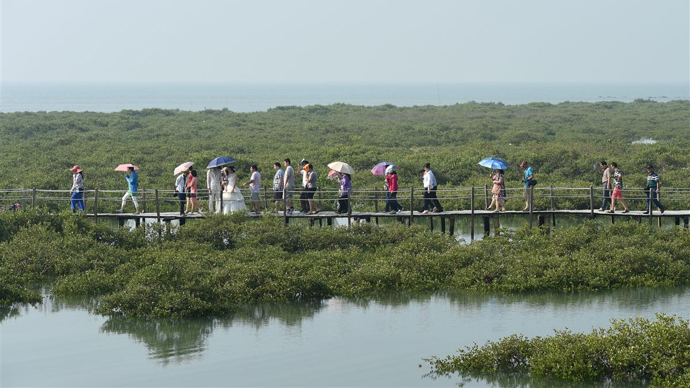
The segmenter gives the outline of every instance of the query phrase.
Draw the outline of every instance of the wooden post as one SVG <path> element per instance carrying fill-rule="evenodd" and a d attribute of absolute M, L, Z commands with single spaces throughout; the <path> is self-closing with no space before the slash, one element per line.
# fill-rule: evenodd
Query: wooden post
<path fill-rule="evenodd" d="M 36 204 L 37 193 L 37 189 L 33 187 L 32 192 L 31 207 L 34 208 L 35 208 Z"/>
<path fill-rule="evenodd" d="M 269 208 L 268 204 L 267 187 L 264 185 L 263 189 L 264 195 L 265 208 L 264 208 L 267 213 Z"/>
<path fill-rule="evenodd" d="M 287 227 L 288 223 L 286 200 L 287 188 L 284 187 L 283 192 L 283 202 L 284 200 L 283 208 L 283 212 L 284 222 Z"/>
<path fill-rule="evenodd" d="M 160 223 L 161 219 L 160 215 L 160 211 L 159 194 L 158 189 L 155 189 L 155 201 L 156 213 L 157 223 Z"/>
<path fill-rule="evenodd" d="M 499 235 L 500 231 L 500 217 L 497 213 L 495 216 L 494 214 L 494 235 L 497 236 Z"/>
<path fill-rule="evenodd" d="M 325 220 L 327 220 L 327 226 L 332 226 L 332 221 L 334 220 L 330 217 L 329 217 Z"/>
<path fill-rule="evenodd" d="M 471 190 L 470 206 L 471 208 L 471 228 L 470 232 L 471 236 L 471 240 L 474 240 L 475 226 L 475 205 L 474 207 L 475 201 L 475 187 L 473 186 L 472 185 Z"/>
<path fill-rule="evenodd" d="M 95 223 L 98 223 L 98 201 L 99 193 L 98 189 L 95 189 L 94 198 L 94 217 Z"/>
<path fill-rule="evenodd" d="M 484 226 L 483 224 L 484 230 L 484 234 L 485 236 L 489 236 L 490 234 L 490 218 L 487 214 L 486 216 L 483 216 L 483 220 Z"/>
<path fill-rule="evenodd" d="M 675 218 L 675 226 L 680 226 L 680 218 L 681 217 L 677 216 Z"/>
<path fill-rule="evenodd" d="M 319 186 L 317 189 L 317 193 L 318 203 L 317 208 L 321 209 L 322 207 L 322 194 L 321 189 Z"/>
<path fill-rule="evenodd" d="M 25 209 L 26 209 L 27 203 L 27 195 L 26 190 L 23 186 L 22 188 L 22 208 Z"/>
<path fill-rule="evenodd" d="M 378 200 L 378 189 L 376 186 L 374 189 L 374 207 L 375 212 L 377 212 L 379 211 Z M 378 221 L 377 222 L 378 224 Z"/>
<path fill-rule="evenodd" d="M 594 194 L 593 187 L 594 186 L 590 185 L 590 218 L 593 219 L 594 219 Z"/>
<path fill-rule="evenodd" d="M 125 219 L 120 217 L 119 216 L 117 220 L 118 222 L 118 227 L 120 228 L 124 227 L 124 225 Z"/>
<path fill-rule="evenodd" d="M 145 187 L 142 186 L 142 207 L 141 212 L 144 213 L 146 212 L 146 191 Z M 139 225 L 140 224 L 137 224 L 137 228 Z"/>
<path fill-rule="evenodd" d="M 450 222 L 449 233 L 450 236 L 453 236 L 455 231 L 455 216 L 450 216 L 452 217 L 449 217 Z"/>
<path fill-rule="evenodd" d="M 653 201 L 653 194 L 652 196 L 653 190 L 650 189 L 649 192 L 648 203 L 649 205 L 647 209 L 648 213 L 648 218 L 650 227 L 653 223 L 653 218 L 652 213 L 653 215 L 652 208 L 653 204 L 652 199 Z"/>
<path fill-rule="evenodd" d="M 555 217 L 556 217 L 555 213 L 554 194 L 553 185 L 551 185 L 550 188 L 550 204 L 552 212 L 551 216 L 552 226 L 554 227 L 556 226 L 556 222 Z"/>
<path fill-rule="evenodd" d="M 441 220 L 441 233 L 444 234 L 445 234 L 446 226 L 445 217 L 442 216 L 440 222 Z"/>
<path fill-rule="evenodd" d="M 430 230 L 432 233 L 434 229 L 433 220 L 433 216 L 429 216 L 430 224 Z"/>
<path fill-rule="evenodd" d="M 533 199 L 534 187 L 535 186 L 531 185 L 528 188 L 528 193 L 529 199 L 528 197 L 529 215 L 529 227 L 532 228 L 533 226 Z"/>
<path fill-rule="evenodd" d="M 544 226 L 545 222 L 545 217 L 542 215 L 538 215 L 537 218 L 537 226 L 540 228 Z"/>
<path fill-rule="evenodd" d="M 351 226 L 351 211 L 352 213 L 351 204 L 351 195 L 348 195 L 347 200 L 348 209 L 347 214 L 348 226 L 348 230 Z"/>
<path fill-rule="evenodd" d="M 411 188 L 410 191 L 410 211 L 409 222 L 409 226 L 412 226 L 413 224 L 413 220 L 414 214 L 413 216 L 414 210 L 414 188 Z"/>

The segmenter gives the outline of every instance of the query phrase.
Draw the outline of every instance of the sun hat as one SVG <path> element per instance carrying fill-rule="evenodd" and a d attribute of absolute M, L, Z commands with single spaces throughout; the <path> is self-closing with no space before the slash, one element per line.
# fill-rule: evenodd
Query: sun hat
<path fill-rule="evenodd" d="M 78 165 L 73 165 L 75 166 L 70 169 L 70 171 L 73 173 L 79 173 L 83 171 Z"/>

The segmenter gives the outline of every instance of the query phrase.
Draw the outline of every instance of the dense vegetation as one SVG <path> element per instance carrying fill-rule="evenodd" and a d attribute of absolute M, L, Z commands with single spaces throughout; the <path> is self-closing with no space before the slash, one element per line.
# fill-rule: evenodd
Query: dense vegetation
<path fill-rule="evenodd" d="M 409 291 L 460 290 L 512 292 L 551 290 L 592 290 L 624 287 L 686 284 L 690 283 L 690 233 L 684 229 L 660 230 L 633 222 L 623 222 L 605 227 L 590 223 L 545 235 L 538 230 L 523 229 L 464 246 L 450 237 L 427 231 L 420 227 L 362 225 L 351 228 L 314 228 L 296 225 L 286 226 L 279 220 L 269 217 L 254 221 L 243 216 L 215 217 L 189 223 L 173 233 L 156 227 L 131 231 L 96 225 L 83 217 L 46 215 L 37 211 L 0 214 L 0 299 L 4 305 L 13 302 L 35 302 L 39 296 L 30 288 L 36 284 L 48 284 L 57 295 L 102 296 L 97 310 L 104 314 L 123 314 L 127 316 L 202 316 L 227 314 L 245 303 L 317 299 L 335 296 L 365 296 L 380 291 Z"/>
<path fill-rule="evenodd" d="M 367 107 L 338 104 L 329 106 L 279 107 L 266 112 L 236 113 L 225 110 L 194 112 L 154 109 L 113 113 L 74 113 L 70 112 L 0 113 L 0 138 L 7 140 L 0 143 L 0 163 L 13 171 L 5 176 L 3 186 L 55 189 L 69 188 L 71 181 L 67 169 L 76 164 L 84 167 L 87 188 L 120 189 L 126 186 L 121 175 L 112 171 L 116 164 L 130 162 L 142 167 L 140 187 L 173 188 L 173 167 L 188 160 L 195 161 L 201 171 L 214 156 L 228 155 L 236 158 L 240 179 L 248 177 L 250 164 L 257 163 L 267 179 L 273 176 L 272 163 L 288 157 L 295 161 L 307 157 L 321 172 L 320 185 L 333 188 L 336 183 L 325 181 L 326 163 L 338 160 L 350 163 L 359 173 L 354 176 L 354 187 L 380 187 L 380 180 L 367 172 L 373 165 L 384 160 L 395 162 L 399 166 L 402 187 L 420 186 L 417 172 L 425 162 L 430 162 L 442 186 L 482 186 L 489 183 L 488 170 L 477 165 L 482 158 L 493 155 L 504 157 L 513 164 L 507 175 L 508 186 L 520 187 L 518 164 L 521 159 L 531 160 L 541 185 L 587 187 L 600 181 L 592 166 L 600 160 L 617 161 L 626 173 L 628 187 L 643 187 L 646 163 L 655 163 L 666 186 L 690 186 L 687 172 L 690 167 L 690 100 L 664 103 L 639 100 L 632 103 L 615 102 L 508 105 L 488 103 L 468 103 L 449 106 L 429 106 L 401 108 L 390 105 Z M 642 138 L 652 138 L 660 142 L 654 145 L 630 144 Z"/>
<path fill-rule="evenodd" d="M 484 374 L 525 375 L 589 382 L 609 380 L 626 382 L 631 381 L 646 382 L 659 387 L 686 387 L 690 378 L 690 329 L 688 321 L 677 317 L 658 314 L 655 321 L 641 318 L 626 320 L 613 320 L 610 328 L 594 330 L 590 334 L 573 333 L 567 330 L 557 331 L 554 336 L 528 339 L 519 335 L 509 336 L 496 342 L 490 341 L 480 347 L 476 345 L 460 350 L 460 354 L 443 358 L 434 357 L 426 361 L 431 363 L 433 376 L 458 373 L 480 376 Z"/>

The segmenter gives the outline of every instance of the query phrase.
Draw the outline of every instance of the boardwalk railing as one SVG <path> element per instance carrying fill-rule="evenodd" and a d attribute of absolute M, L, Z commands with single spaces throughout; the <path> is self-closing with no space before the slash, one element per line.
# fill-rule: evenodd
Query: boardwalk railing
<path fill-rule="evenodd" d="M 286 222 L 293 218 L 323 219 L 347 217 L 348 225 L 354 220 L 364 219 L 378 221 L 378 217 L 392 217 L 410 224 L 418 217 L 446 217 L 467 215 L 472 217 L 472 231 L 476 216 L 486 217 L 497 214 L 488 209 L 493 194 L 488 186 L 481 187 L 439 188 L 436 193 L 444 212 L 424 214 L 420 212 L 424 205 L 424 190 L 420 188 L 400 189 L 397 193 L 397 200 L 404 210 L 395 214 L 382 212 L 386 207 L 386 192 L 381 189 L 357 189 L 346 199 L 339 198 L 338 189 L 320 188 L 314 194 L 314 205 L 322 211 L 317 214 L 300 213 L 304 199 L 299 198 L 307 191 L 295 190 L 292 200 L 295 213 L 284 210 L 283 200 L 278 200 L 280 209 L 275 215 L 284 217 Z M 526 202 L 522 188 L 506 188 L 507 213 L 528 215 L 530 227 L 536 220 L 538 225 L 543 225 L 547 216 L 555 226 L 555 214 L 578 214 L 592 217 L 611 214 L 599 211 L 603 198 L 602 189 L 598 187 L 570 187 L 536 186 L 529 189 L 527 201 L 533 205 L 523 212 Z M 679 188 L 669 187 L 661 189 L 661 201 L 670 211 L 662 215 L 654 206 L 651 214 L 643 214 L 651 193 L 640 188 L 625 188 L 624 199 L 631 211 L 625 216 L 646 217 L 652 223 L 653 217 L 676 217 L 676 225 L 681 217 L 686 224 L 690 209 L 690 188 Z M 38 207 L 57 212 L 70 208 L 70 190 L 54 190 L 31 188 L 15 188 L 11 189 L 0 189 L 0 204 L 3 210 Z M 138 194 L 141 215 L 133 215 L 134 209 L 131 199 L 127 200 L 124 217 L 135 218 L 154 218 L 158 221 L 183 218 L 179 215 L 179 201 L 172 190 L 147 189 L 142 187 Z M 124 190 L 87 189 L 83 192 L 87 215 L 94 217 L 115 217 L 114 213 L 121 205 Z M 261 207 L 264 212 L 270 212 L 275 209 L 274 191 L 265 186 L 259 193 Z M 209 213 L 208 202 L 209 196 L 206 190 L 199 190 L 198 198 L 205 214 Z M 250 190 L 241 189 L 247 208 L 251 211 Z M 344 214 L 337 214 L 339 199 L 348 204 L 348 211 Z M 618 204 L 615 216 L 622 216 L 623 206 Z M 227 206 L 227 200 L 223 200 L 222 206 Z M 200 216 L 196 214 L 184 218 Z M 452 228 L 453 219 L 449 219 Z"/>

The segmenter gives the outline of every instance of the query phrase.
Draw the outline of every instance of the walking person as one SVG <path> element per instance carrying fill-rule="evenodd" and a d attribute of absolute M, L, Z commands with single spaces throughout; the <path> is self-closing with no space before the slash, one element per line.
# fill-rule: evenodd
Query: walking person
<path fill-rule="evenodd" d="M 386 204 L 384 212 L 399 213 L 404 209 L 397 200 L 398 184 L 398 178 L 396 169 L 392 166 L 388 166 L 386 169 L 385 183 L 386 191 Z"/>
<path fill-rule="evenodd" d="M 291 161 L 288 157 L 283 162 L 285 167 L 284 176 L 284 181 L 283 185 L 284 189 L 284 197 L 286 210 L 288 214 L 292 214 L 294 211 L 293 203 L 294 181 L 295 177 L 293 168 L 291 165 Z"/>
<path fill-rule="evenodd" d="M 125 178 L 128 184 L 128 190 L 122 198 L 121 208 L 117 211 L 123 214 L 127 199 L 131 197 L 133 203 L 135 207 L 135 214 L 140 214 L 139 207 L 137 198 L 138 184 L 138 174 L 133 167 L 127 167 L 127 172 Z"/>
<path fill-rule="evenodd" d="M 624 211 L 621 213 L 628 213 L 629 211 L 628 207 L 623 199 L 622 191 L 623 187 L 623 175 L 622 171 L 618 168 L 617 163 L 613 162 L 612 161 L 611 166 L 614 172 L 613 179 L 613 192 L 611 196 L 612 197 L 610 209 L 607 213 L 615 213 L 615 208 L 616 200 L 621 203 L 624 207 Z"/>
<path fill-rule="evenodd" d="M 309 163 L 306 159 L 302 159 L 299 165 L 301 167 L 300 172 L 302 179 L 302 190 L 300 194 L 300 198 L 301 212 L 303 213 L 307 213 L 309 209 L 308 194 L 307 186 L 308 180 L 308 175 L 307 166 Z"/>
<path fill-rule="evenodd" d="M 504 175 L 504 170 L 498 168 L 492 176 L 492 202 L 486 210 L 490 210 L 495 204 L 495 208 L 494 212 L 499 212 L 499 204 L 502 211 L 506 211 L 505 206 L 505 198 Z"/>
<path fill-rule="evenodd" d="M 192 213 L 196 211 L 201 215 L 201 207 L 198 201 L 198 178 L 197 171 L 191 168 L 187 177 L 187 187 L 188 191 L 187 198 L 187 208 L 184 214 Z"/>
<path fill-rule="evenodd" d="M 602 179 L 603 199 L 602 204 L 599 210 L 602 211 L 606 211 L 607 207 L 611 200 L 610 196 L 610 192 L 612 185 L 611 173 L 608 167 L 607 162 L 602 160 L 599 165 L 599 169 L 602 174 Z"/>
<path fill-rule="evenodd" d="M 308 202 L 309 210 L 308 214 L 314 214 L 320 212 L 321 210 L 315 203 L 313 198 L 315 193 L 317 189 L 317 180 L 318 176 L 316 172 L 311 164 L 308 164 L 305 166 L 307 174 L 306 173 L 307 179 L 306 191 L 307 195 L 306 198 Z"/>
<path fill-rule="evenodd" d="M 208 202 L 209 212 L 214 214 L 214 208 L 216 213 L 220 213 L 221 209 L 221 183 L 222 175 L 221 171 L 219 167 L 214 167 L 207 170 L 207 174 L 206 178 L 207 182 L 207 188 L 209 197 Z"/>
<path fill-rule="evenodd" d="M 244 183 L 244 186 L 250 186 L 250 199 L 252 203 L 254 213 L 259 214 L 261 212 L 259 195 L 260 191 L 261 175 L 258 170 L 258 166 L 253 164 L 250 168 L 251 175 L 249 181 Z"/>
<path fill-rule="evenodd" d="M 424 173 L 423 177 L 424 191 L 424 203 L 423 214 L 428 214 L 429 211 L 436 212 L 443 212 L 443 208 L 437 198 L 437 182 L 435 177 L 430 167 L 430 163 L 426 163 L 424 166 Z"/>
<path fill-rule="evenodd" d="M 273 179 L 273 186 L 275 206 L 275 211 L 276 213 L 280 211 L 280 204 L 283 200 L 284 182 L 284 173 L 279 162 L 274 163 L 274 168 L 276 172 Z"/>
<path fill-rule="evenodd" d="M 338 195 L 338 214 L 344 214 L 349 212 L 348 201 L 349 203 L 349 198 L 352 192 L 352 187 L 351 178 L 350 174 L 344 173 L 339 173 L 339 181 L 340 187 Z"/>
<path fill-rule="evenodd" d="M 73 176 L 73 184 L 70 190 L 70 206 L 73 213 L 78 209 L 84 212 L 85 208 L 83 197 L 84 188 L 83 177 L 83 171 L 78 165 L 74 165 L 70 170 Z"/>
<path fill-rule="evenodd" d="M 534 173 L 532 167 L 528 163 L 528 162 L 523 160 L 519 166 L 525 170 L 524 174 L 524 178 L 522 180 L 524 187 L 523 191 L 523 195 L 525 199 L 525 207 L 522 211 L 529 211 L 531 199 L 532 187 L 536 185 L 536 181 L 534 178 Z"/>
<path fill-rule="evenodd" d="M 646 199 L 646 211 L 642 214 L 649 214 L 652 212 L 651 205 L 652 201 L 656 207 L 657 206 L 663 215 L 665 208 L 660 202 L 658 197 L 660 188 L 660 178 L 658 174 L 654 171 L 654 166 L 650 164 L 647 167 L 647 182 L 645 187 Z"/>
<path fill-rule="evenodd" d="M 178 198 L 179 204 L 179 212 L 182 217 L 185 213 L 186 197 L 186 186 L 188 170 L 184 170 L 183 172 L 176 177 L 175 185 L 175 189 L 174 196 Z"/>

